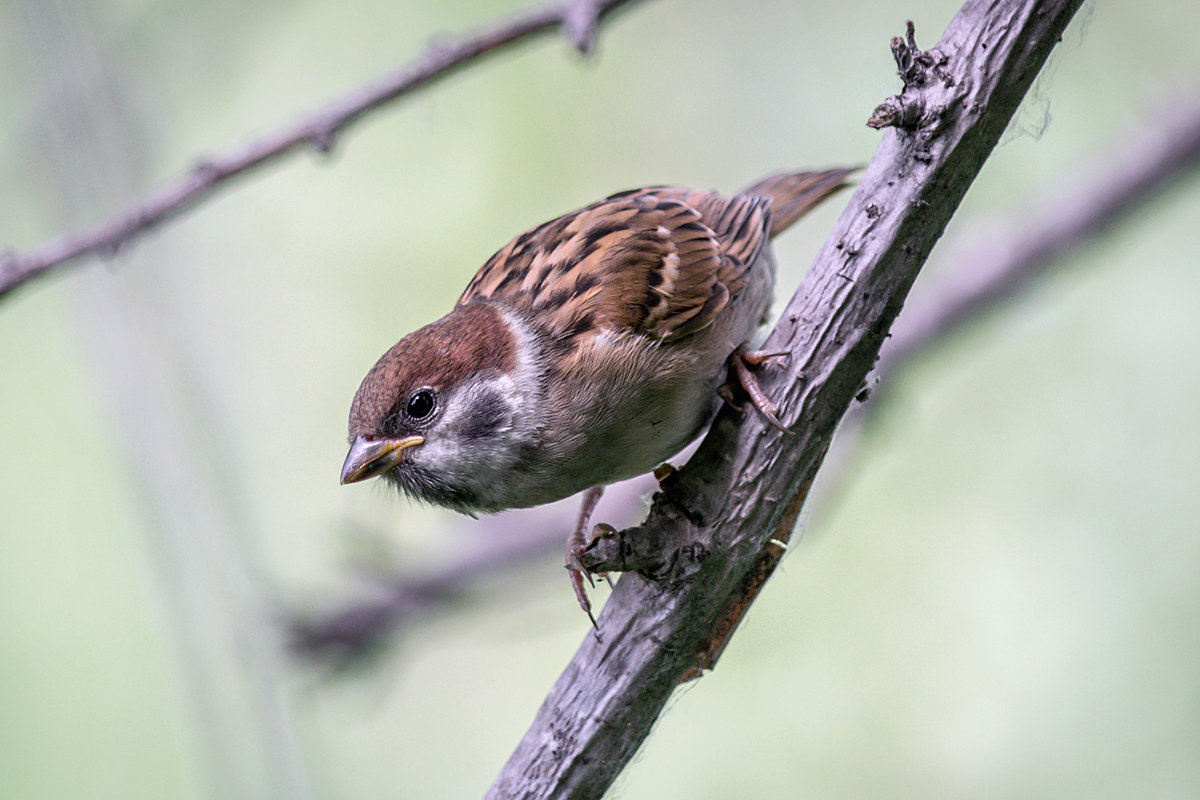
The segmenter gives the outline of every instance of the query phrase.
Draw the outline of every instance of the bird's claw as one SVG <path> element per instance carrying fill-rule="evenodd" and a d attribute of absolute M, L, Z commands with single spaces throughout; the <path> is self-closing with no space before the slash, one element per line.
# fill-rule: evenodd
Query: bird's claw
<path fill-rule="evenodd" d="M 595 631 L 599 631 L 598 625 L 592 611 L 592 607 L 584 583 L 585 576 L 589 583 L 594 587 L 594 583 L 587 569 L 581 563 L 577 566 L 567 565 L 566 567 L 575 595 L 580 606 L 589 619 Z"/>
<path fill-rule="evenodd" d="M 757 410 L 773 426 L 784 433 L 791 434 L 791 430 L 779 420 L 777 408 L 761 389 L 752 371 L 752 367 L 757 367 L 772 359 L 791 357 L 789 352 L 770 352 L 759 350 L 749 350 L 739 347 L 731 357 L 732 365 L 738 382 Z M 729 403 L 733 393 L 731 385 L 727 383 L 718 388 L 718 394 Z"/>
<path fill-rule="evenodd" d="M 582 554 L 592 540 L 586 533 L 589 520 L 603 492 L 603 487 L 594 487 L 585 493 L 577 525 L 567 541 L 565 566 L 568 572 L 573 589 L 580 606 L 587 615 L 598 635 L 599 630 L 584 583 L 585 579 L 591 588 L 595 588 L 595 582 L 590 571 L 582 561 Z M 602 577 L 609 578 L 605 572 Z"/>
<path fill-rule="evenodd" d="M 652 473 L 658 484 L 660 491 L 666 492 L 678 479 L 678 469 L 669 463 L 665 462 L 655 468 Z M 593 541 L 598 535 L 593 531 Z"/>

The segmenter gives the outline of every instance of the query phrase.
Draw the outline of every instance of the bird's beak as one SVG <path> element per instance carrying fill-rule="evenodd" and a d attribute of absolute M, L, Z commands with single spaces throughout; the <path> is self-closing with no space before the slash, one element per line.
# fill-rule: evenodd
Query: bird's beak
<path fill-rule="evenodd" d="M 341 485 L 358 482 L 384 473 L 401 462 L 406 449 L 423 443 L 425 438 L 416 435 L 398 439 L 388 438 L 370 438 L 359 434 L 353 441 L 341 472 Z"/>

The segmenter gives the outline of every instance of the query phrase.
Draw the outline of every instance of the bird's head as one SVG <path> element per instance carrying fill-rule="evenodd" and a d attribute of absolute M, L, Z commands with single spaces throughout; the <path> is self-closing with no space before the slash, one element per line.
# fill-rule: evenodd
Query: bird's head
<path fill-rule="evenodd" d="M 365 377 L 353 401 L 349 418 L 350 450 L 340 475 L 343 485 L 379 476 L 419 499 L 467 512 L 499 510 L 492 489 L 536 436 L 535 407 L 540 392 L 539 381 L 530 379 L 535 364 L 508 314 L 488 303 L 460 307 L 441 319 L 406 336 L 384 354 Z"/>

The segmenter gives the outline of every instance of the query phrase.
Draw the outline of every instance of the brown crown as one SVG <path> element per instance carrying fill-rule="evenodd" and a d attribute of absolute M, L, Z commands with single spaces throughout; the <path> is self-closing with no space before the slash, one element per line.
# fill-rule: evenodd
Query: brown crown
<path fill-rule="evenodd" d="M 473 373 L 490 368 L 507 372 L 516 368 L 515 337 L 494 304 L 478 303 L 457 308 L 446 316 L 417 330 L 403 338 L 380 358 L 364 379 L 355 396 L 350 413 L 349 425 L 351 438 L 360 434 L 377 434 L 381 423 L 416 389 L 425 386 L 441 389 L 457 384 Z"/>

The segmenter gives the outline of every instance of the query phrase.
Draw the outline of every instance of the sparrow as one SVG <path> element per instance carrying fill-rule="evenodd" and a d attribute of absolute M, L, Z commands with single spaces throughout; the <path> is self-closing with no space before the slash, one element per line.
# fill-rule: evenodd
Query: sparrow
<path fill-rule="evenodd" d="M 785 354 L 754 351 L 748 346 L 767 318 L 774 291 L 775 265 L 770 240 L 843 185 L 853 169 L 773 174 L 732 197 L 668 185 L 623 191 L 525 231 L 487 260 L 447 315 L 405 336 L 373 365 L 355 394 L 349 414 L 349 451 L 340 475 L 343 485 L 379 476 L 413 498 L 472 515 L 540 505 L 586 491 L 580 521 L 568 541 L 568 568 L 578 600 L 595 626 L 583 584 L 587 572 L 578 557 L 587 543 L 587 523 L 605 485 L 650 472 L 684 448 L 705 429 L 728 391 L 730 370 L 757 409 L 778 428 L 777 411 L 758 386 L 751 368 Z"/>

